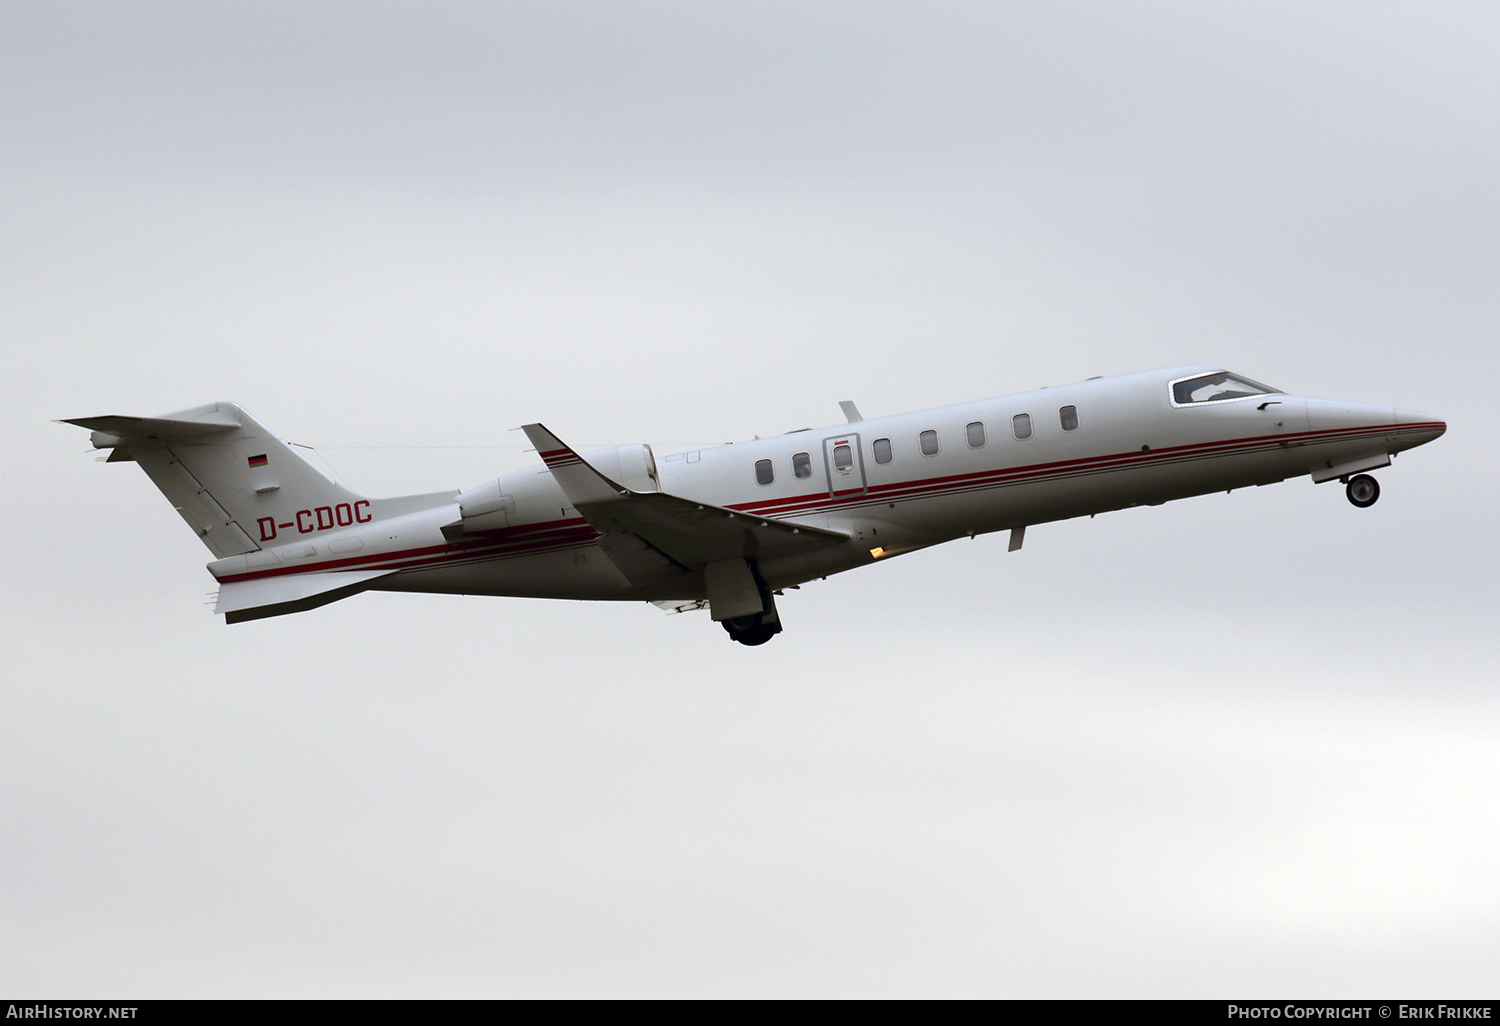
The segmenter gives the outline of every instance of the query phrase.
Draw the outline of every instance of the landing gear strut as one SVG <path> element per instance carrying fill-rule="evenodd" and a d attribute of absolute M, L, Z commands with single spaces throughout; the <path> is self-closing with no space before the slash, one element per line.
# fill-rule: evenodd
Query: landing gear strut
<path fill-rule="evenodd" d="M 733 641 L 746 646 L 760 646 L 783 630 L 776 607 L 774 594 L 761 577 L 757 568 L 751 564 L 749 569 L 760 600 L 761 610 L 755 613 L 729 618 L 721 623 Z"/>
<path fill-rule="evenodd" d="M 1346 494 L 1349 501 L 1355 506 L 1361 508 L 1367 508 L 1375 504 L 1379 497 L 1380 489 L 1378 482 L 1371 475 L 1361 474 L 1349 479 L 1346 486 Z"/>
<path fill-rule="evenodd" d="M 748 646 L 761 646 L 782 630 L 774 595 L 752 559 L 741 557 L 709 562 L 704 569 L 704 585 L 714 620 L 721 623 L 733 641 Z"/>

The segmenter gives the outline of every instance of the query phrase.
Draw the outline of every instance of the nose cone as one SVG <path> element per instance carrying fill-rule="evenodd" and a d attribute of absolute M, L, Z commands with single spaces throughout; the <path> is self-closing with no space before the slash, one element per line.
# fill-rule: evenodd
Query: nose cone
<path fill-rule="evenodd" d="M 1402 448 L 1411 448 L 1431 441 L 1441 436 L 1447 429 L 1446 423 L 1439 418 L 1418 411 L 1396 408 L 1393 412 L 1394 416 L 1395 432 L 1402 444 Z"/>

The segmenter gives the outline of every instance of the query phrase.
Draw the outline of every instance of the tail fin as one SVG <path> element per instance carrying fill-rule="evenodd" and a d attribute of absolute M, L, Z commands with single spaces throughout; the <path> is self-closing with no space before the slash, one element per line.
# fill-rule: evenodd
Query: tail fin
<path fill-rule="evenodd" d="M 372 515 L 372 501 L 352 492 L 235 403 L 218 402 L 153 418 L 111 416 L 71 419 L 64 422 L 90 429 L 95 447 L 113 449 L 108 461 L 133 460 L 139 464 L 217 559 L 248 553 L 298 534 L 368 522 Z"/>

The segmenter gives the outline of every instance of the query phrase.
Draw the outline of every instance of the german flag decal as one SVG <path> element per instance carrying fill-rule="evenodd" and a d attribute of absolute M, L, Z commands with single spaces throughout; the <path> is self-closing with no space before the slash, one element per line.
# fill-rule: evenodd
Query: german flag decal
<path fill-rule="evenodd" d="M 253 468 L 266 466 L 268 462 L 267 453 L 248 457 L 248 467 Z"/>

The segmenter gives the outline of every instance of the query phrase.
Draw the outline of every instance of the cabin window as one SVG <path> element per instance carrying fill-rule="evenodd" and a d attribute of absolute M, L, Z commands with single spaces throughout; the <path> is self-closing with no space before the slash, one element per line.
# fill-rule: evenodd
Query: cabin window
<path fill-rule="evenodd" d="M 877 464 L 889 464 L 893 458 L 891 442 L 887 437 L 874 440 L 873 449 L 874 458 Z"/>
<path fill-rule="evenodd" d="M 774 480 L 774 471 L 772 461 L 768 459 L 760 460 L 755 463 L 755 470 L 757 483 L 761 485 L 770 485 Z"/>
<path fill-rule="evenodd" d="M 919 440 L 921 453 L 925 456 L 933 456 L 939 453 L 939 443 L 938 432 L 934 430 L 926 430 L 920 433 Z"/>
<path fill-rule="evenodd" d="M 1182 405 L 1222 401 L 1266 394 L 1280 394 L 1279 390 L 1227 372 L 1222 371 L 1174 382 L 1172 386 L 1173 403 Z"/>
<path fill-rule="evenodd" d="M 833 452 L 833 458 L 835 469 L 842 472 L 848 472 L 853 465 L 852 447 L 846 443 L 842 443 L 835 446 Z"/>
<path fill-rule="evenodd" d="M 812 472 L 810 453 L 805 452 L 793 454 L 792 460 L 794 472 L 794 476 L 799 479 L 805 479 L 811 476 Z"/>
<path fill-rule="evenodd" d="M 1078 426 L 1078 416 L 1076 406 L 1071 405 L 1060 408 L 1059 414 L 1062 430 L 1069 431 L 1075 430 Z"/>
<path fill-rule="evenodd" d="M 983 423 L 976 421 L 966 425 L 966 435 L 967 443 L 970 448 L 979 448 L 984 446 L 986 441 L 985 427 Z"/>
<path fill-rule="evenodd" d="M 1032 430 L 1030 415 L 1024 413 L 1013 416 L 1013 432 L 1015 437 L 1020 440 L 1031 438 Z"/>

